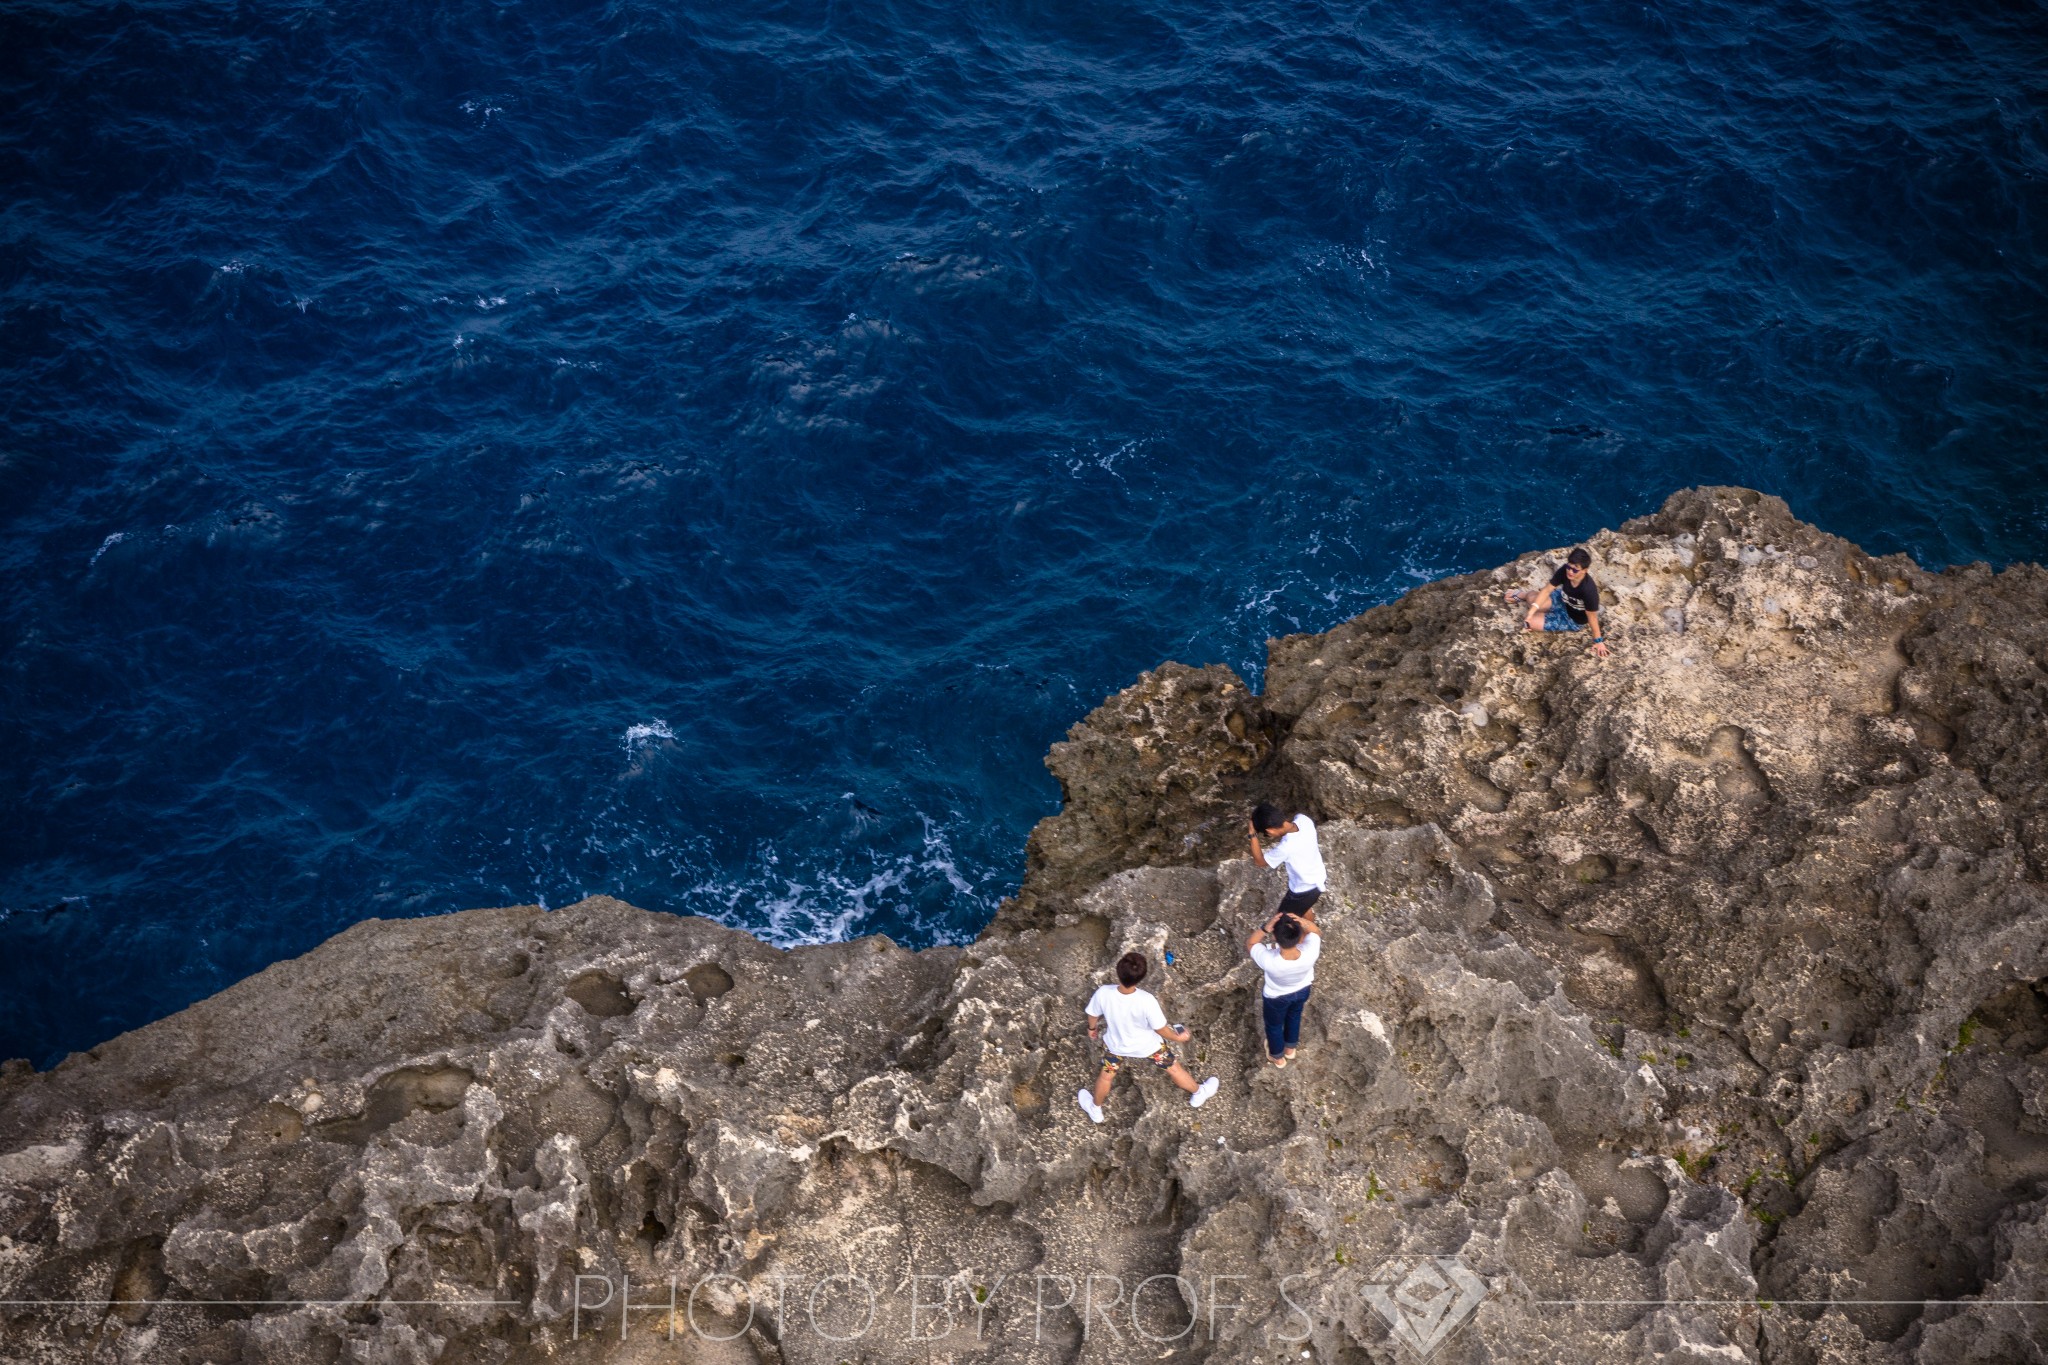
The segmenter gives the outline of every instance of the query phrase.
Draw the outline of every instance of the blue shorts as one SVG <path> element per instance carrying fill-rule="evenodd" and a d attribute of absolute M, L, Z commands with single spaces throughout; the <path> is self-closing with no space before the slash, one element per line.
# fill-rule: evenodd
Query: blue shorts
<path fill-rule="evenodd" d="M 1561 589 L 1551 588 L 1549 592 L 1549 604 L 1542 627 L 1545 632 L 1564 632 L 1577 631 L 1583 628 L 1583 623 L 1574 620 L 1559 600 Z"/>

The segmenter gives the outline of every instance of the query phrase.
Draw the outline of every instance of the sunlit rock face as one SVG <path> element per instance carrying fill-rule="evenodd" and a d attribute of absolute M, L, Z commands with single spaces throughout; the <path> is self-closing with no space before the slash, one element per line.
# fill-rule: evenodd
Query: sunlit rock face
<path fill-rule="evenodd" d="M 1262 697 L 1225 669 L 1162 666 L 1088 716 L 1048 758 L 1068 800 L 1033 836 L 1025 886 L 977 943 L 911 953 L 879 938 L 781 952 L 717 925 L 595 900 L 358 925 L 312 952 L 40 1075 L 10 1063 L 0 1095 L 0 1355 L 26 1361 L 1131 1361 L 2038 1361 L 2048 1266 L 2048 575 L 1872 559 L 1752 491 L 1714 487 L 1590 541 L 1613 657 L 1594 659 L 1583 636 L 1528 636 L 1502 593 L 1543 581 L 1558 551 L 1423 588 L 1324 634 L 1274 641 Z M 1324 951 L 1296 1064 L 1267 1067 L 1243 939 L 1279 899 L 1281 878 L 1242 856 L 1244 807 L 1270 797 L 1317 816 L 1329 870 Z M 1096 1069 L 1080 1007 L 1121 951 L 1151 954 L 1151 988 L 1196 1037 L 1181 1059 L 1222 1088 L 1200 1111 L 1147 1065 L 1126 1066 L 1098 1127 L 1073 1099 Z"/>

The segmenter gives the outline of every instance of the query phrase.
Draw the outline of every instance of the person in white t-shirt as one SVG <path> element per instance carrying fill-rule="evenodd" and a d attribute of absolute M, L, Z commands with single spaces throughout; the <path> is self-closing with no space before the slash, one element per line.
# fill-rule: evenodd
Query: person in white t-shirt
<path fill-rule="evenodd" d="M 1131 951 L 1117 961 L 1116 968 L 1117 985 L 1101 985 L 1085 1006 L 1090 1041 L 1103 1037 L 1107 1053 L 1092 1087 L 1079 1090 L 1076 1101 L 1094 1123 L 1104 1122 L 1103 1107 L 1116 1074 L 1126 1059 L 1146 1058 L 1163 1071 L 1178 1087 L 1190 1094 L 1190 1106 L 1200 1108 L 1216 1091 L 1220 1083 L 1214 1076 L 1198 1084 L 1161 1040 L 1186 1043 L 1192 1036 L 1186 1028 L 1170 1028 L 1156 996 L 1137 988 L 1149 969 L 1145 955 Z"/>
<path fill-rule="evenodd" d="M 1250 957 L 1265 972 L 1261 1004 L 1269 1061 L 1277 1068 L 1283 1068 L 1297 1055 L 1301 1018 L 1311 992 L 1315 966 L 1321 951 L 1321 936 L 1312 910 L 1304 910 L 1298 915 L 1277 911 L 1262 928 L 1254 931 L 1246 941 Z"/>
<path fill-rule="evenodd" d="M 1326 885 L 1327 875 L 1317 839 L 1315 822 L 1303 813 L 1286 820 L 1280 809 L 1262 802 L 1253 810 L 1250 821 L 1252 857 L 1270 867 L 1286 867 L 1288 891 L 1279 904 L 1278 914 L 1300 915 L 1315 904 Z M 1261 834 L 1274 845 L 1267 849 L 1261 846 Z"/>

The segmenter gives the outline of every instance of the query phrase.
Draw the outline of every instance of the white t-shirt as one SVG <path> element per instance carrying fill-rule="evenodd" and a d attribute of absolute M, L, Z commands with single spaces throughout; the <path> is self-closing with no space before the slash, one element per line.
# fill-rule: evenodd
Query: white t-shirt
<path fill-rule="evenodd" d="M 1314 822 L 1304 814 L 1296 814 L 1292 821 L 1298 828 L 1264 851 L 1265 864 L 1270 867 L 1286 866 L 1290 893 L 1324 888 L 1326 884 L 1325 864 L 1319 850 Z"/>
<path fill-rule="evenodd" d="M 1291 961 L 1283 957 L 1277 945 L 1270 942 L 1261 942 L 1250 949 L 1250 957 L 1265 973 L 1264 998 L 1277 998 L 1295 993 L 1313 982 L 1315 963 L 1320 955 L 1321 935 L 1306 933 L 1298 945 L 1300 957 Z"/>
<path fill-rule="evenodd" d="M 1124 995 L 1115 984 L 1103 984 L 1092 996 L 1086 1007 L 1087 1015 L 1105 1019 L 1105 1043 L 1110 1053 L 1125 1057 L 1149 1057 L 1166 1044 L 1156 1030 L 1167 1026 L 1167 1019 L 1156 997 L 1141 988 Z"/>

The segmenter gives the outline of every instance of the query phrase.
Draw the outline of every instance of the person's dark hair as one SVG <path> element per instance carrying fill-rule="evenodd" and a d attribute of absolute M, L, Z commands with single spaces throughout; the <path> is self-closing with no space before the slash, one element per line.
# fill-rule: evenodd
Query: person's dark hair
<path fill-rule="evenodd" d="M 1143 980 L 1148 970 L 1148 961 L 1144 954 L 1134 951 L 1123 955 L 1118 961 L 1115 969 L 1118 982 L 1124 986 L 1135 986 Z"/>
<path fill-rule="evenodd" d="M 1283 949 L 1291 949 L 1297 946 L 1303 938 L 1304 930 L 1300 921 L 1291 914 L 1279 919 L 1275 926 L 1273 936 L 1276 943 Z"/>
<path fill-rule="evenodd" d="M 1287 823 L 1287 818 L 1280 809 L 1269 803 L 1259 803 L 1250 814 L 1255 827 L 1262 833 L 1280 828 Z"/>
<path fill-rule="evenodd" d="M 1591 557 L 1588 551 L 1583 547 L 1573 548 L 1567 557 L 1567 564 L 1576 566 L 1585 569 L 1589 569 L 1591 564 Z"/>

